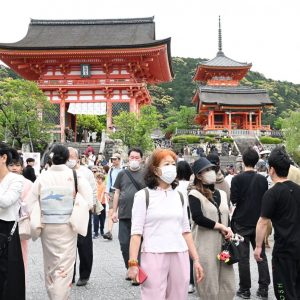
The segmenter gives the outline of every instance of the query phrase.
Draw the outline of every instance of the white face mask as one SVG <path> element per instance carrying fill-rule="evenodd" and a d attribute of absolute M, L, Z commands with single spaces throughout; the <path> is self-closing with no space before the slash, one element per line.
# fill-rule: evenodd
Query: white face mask
<path fill-rule="evenodd" d="M 72 160 L 68 160 L 66 163 L 66 166 L 72 169 L 75 168 L 76 164 L 77 166 L 77 160 L 76 160 L 70 159 Z"/>
<path fill-rule="evenodd" d="M 130 160 L 129 162 L 129 166 L 131 170 L 138 170 L 140 167 L 140 162 L 137 160 Z"/>
<path fill-rule="evenodd" d="M 162 180 L 168 184 L 171 184 L 175 179 L 177 175 L 176 168 L 176 166 L 172 165 L 168 165 L 160 168 L 162 172 L 162 175 L 158 177 Z"/>
<path fill-rule="evenodd" d="M 210 170 L 210 171 L 205 172 L 200 176 L 202 176 L 202 180 L 204 184 L 212 184 L 216 183 L 216 172 L 214 170 Z"/>

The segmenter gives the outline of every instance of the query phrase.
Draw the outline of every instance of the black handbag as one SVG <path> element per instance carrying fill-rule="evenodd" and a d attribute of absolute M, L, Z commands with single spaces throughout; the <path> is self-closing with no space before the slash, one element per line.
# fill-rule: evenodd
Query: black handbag
<path fill-rule="evenodd" d="M 9 235 L 8 237 L 5 233 L 0 233 L 0 257 L 5 256 L 7 253 L 8 249 L 8 245 L 11 240 L 16 228 L 17 224 L 17 222 L 15 222 Z"/>
<path fill-rule="evenodd" d="M 234 241 L 229 240 L 225 240 L 222 245 L 221 251 L 218 255 L 217 258 L 222 262 L 223 262 L 228 265 L 231 265 L 240 261 L 240 255 L 238 247 Z"/>

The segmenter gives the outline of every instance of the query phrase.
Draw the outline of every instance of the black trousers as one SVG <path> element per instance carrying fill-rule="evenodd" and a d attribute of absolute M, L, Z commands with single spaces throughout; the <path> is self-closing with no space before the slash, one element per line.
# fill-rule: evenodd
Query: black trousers
<path fill-rule="evenodd" d="M 118 236 L 121 250 L 125 266 L 128 270 L 129 251 L 129 249 L 131 234 L 131 219 L 120 219 L 119 222 L 119 231 Z"/>
<path fill-rule="evenodd" d="M 300 260 L 296 260 L 291 257 L 273 256 L 272 260 L 273 278 L 273 283 L 276 299 L 295 300 L 300 300 Z"/>
<path fill-rule="evenodd" d="M 106 217 L 106 204 L 102 204 L 103 208 L 104 208 L 99 215 L 95 214 L 93 216 L 93 220 L 94 232 L 96 235 L 99 234 L 99 222 L 100 224 L 100 234 L 102 234 L 104 233 L 104 229 Z"/>
<path fill-rule="evenodd" d="M 80 260 L 79 267 L 79 275 L 80 279 L 89 279 L 92 270 L 93 260 L 93 252 L 92 231 L 92 225 L 91 221 L 92 217 L 92 213 L 90 212 L 89 222 L 88 225 L 88 229 L 86 237 L 79 235 L 78 236 L 77 244 L 79 260 Z M 76 263 L 75 261 L 74 270 L 74 274 L 73 278 L 75 281 L 76 269 Z"/>
<path fill-rule="evenodd" d="M 6 253 L 0 257 L 0 300 L 25 300 L 25 273 L 20 240 L 18 232 L 18 225 L 11 240 L 8 245 L 8 249 Z M 0 232 L 8 236 L 15 222 L 11 222 L 0 220 Z"/>
<path fill-rule="evenodd" d="M 256 244 L 255 240 L 256 236 L 255 231 L 255 227 L 251 228 L 244 228 L 240 225 L 234 224 L 233 226 L 234 232 L 238 233 L 244 237 L 244 242 L 241 242 L 239 246 L 240 258 L 238 265 L 240 284 L 240 289 L 247 290 L 251 288 L 250 260 L 250 244 L 252 247 L 252 249 L 255 249 Z M 258 283 L 260 288 L 268 289 L 270 282 L 270 277 L 267 259 L 265 252 L 265 245 L 263 244 L 261 257 L 264 259 L 260 262 L 257 262 L 258 270 Z"/>

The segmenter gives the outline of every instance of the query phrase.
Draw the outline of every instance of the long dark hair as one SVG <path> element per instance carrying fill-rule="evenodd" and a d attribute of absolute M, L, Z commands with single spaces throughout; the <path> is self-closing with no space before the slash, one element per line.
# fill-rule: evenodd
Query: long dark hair
<path fill-rule="evenodd" d="M 196 174 L 194 180 L 193 184 L 192 189 L 196 189 L 198 191 L 208 199 L 211 200 L 213 200 L 213 193 L 208 187 L 204 186 L 201 180 L 197 178 Z"/>
<path fill-rule="evenodd" d="M 7 157 L 6 162 L 6 166 L 8 166 L 12 161 L 13 160 L 17 160 L 19 159 L 19 155 L 17 151 L 17 150 L 14 149 L 9 147 L 6 143 L 0 142 L 0 156 L 6 155 Z"/>
<path fill-rule="evenodd" d="M 171 156 L 176 162 L 176 154 L 172 151 L 168 149 L 158 149 L 153 152 L 153 153 L 149 159 L 149 160 L 146 166 L 144 179 L 145 181 L 146 186 L 151 189 L 154 189 L 159 186 L 159 180 L 158 182 L 159 177 L 155 174 L 156 168 L 158 168 L 159 164 L 160 164 L 161 160 L 168 156 Z M 171 185 L 172 189 L 175 189 L 178 184 L 179 183 L 175 180 L 174 180 Z"/>

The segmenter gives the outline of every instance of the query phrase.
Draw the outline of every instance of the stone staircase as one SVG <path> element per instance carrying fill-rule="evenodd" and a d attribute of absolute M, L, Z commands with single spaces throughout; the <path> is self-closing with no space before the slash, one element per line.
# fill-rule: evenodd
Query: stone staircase
<path fill-rule="evenodd" d="M 230 165 L 236 166 L 236 162 L 238 158 L 238 156 L 230 155 L 232 156 L 220 156 L 220 167 L 222 170 L 226 169 L 227 166 Z"/>
<path fill-rule="evenodd" d="M 71 147 L 75 148 L 80 152 L 78 153 L 83 154 L 86 149 L 88 146 L 89 145 L 93 147 L 96 155 L 99 153 L 100 146 L 100 142 L 94 143 L 82 143 L 68 142 L 63 144 L 67 147 Z"/>
<path fill-rule="evenodd" d="M 248 147 L 252 147 L 258 142 L 259 142 L 257 138 L 254 136 L 236 136 L 232 138 L 234 138 L 234 141 L 237 147 L 241 155 Z"/>

